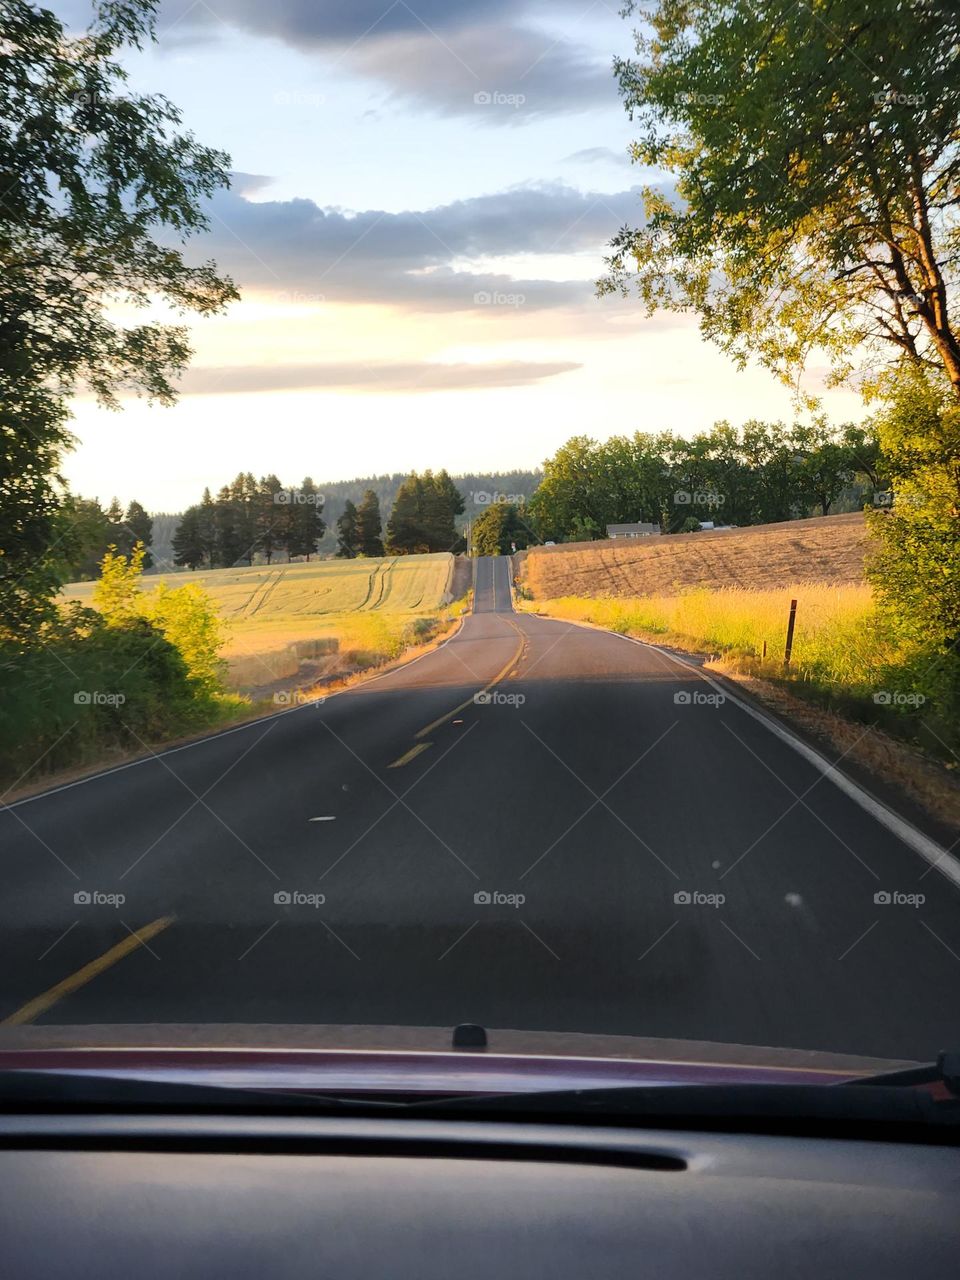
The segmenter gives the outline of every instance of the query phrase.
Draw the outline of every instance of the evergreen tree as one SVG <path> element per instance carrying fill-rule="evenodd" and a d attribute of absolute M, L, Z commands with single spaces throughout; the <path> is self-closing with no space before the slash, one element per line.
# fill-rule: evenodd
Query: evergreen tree
<path fill-rule="evenodd" d="M 152 568 L 154 563 L 153 558 L 149 550 L 152 541 L 153 521 L 142 505 L 138 501 L 132 500 L 127 509 L 125 519 L 125 524 L 132 546 L 139 542 L 143 545 L 144 549 L 142 564 L 144 570 Z"/>
<path fill-rule="evenodd" d="M 381 557 L 385 554 L 382 536 L 382 524 L 379 500 L 376 491 L 367 488 L 357 512 L 359 554 L 366 557 Z"/>
<path fill-rule="evenodd" d="M 194 570 L 201 568 L 204 564 L 207 555 L 202 535 L 201 508 L 195 505 L 185 511 L 173 536 L 174 564 Z"/>
<path fill-rule="evenodd" d="M 326 530 L 326 524 L 322 518 L 323 500 L 314 481 L 308 475 L 299 488 L 290 492 L 290 531 L 288 545 L 290 556 L 303 555 L 308 560 L 316 551 L 317 543 Z"/>
<path fill-rule="evenodd" d="M 241 541 L 241 535 L 238 527 L 236 506 L 230 486 L 223 486 L 218 493 L 215 505 L 216 542 L 215 560 L 217 567 L 233 567 L 242 557 L 243 547 Z"/>
<path fill-rule="evenodd" d="M 280 546 L 285 546 L 288 532 L 286 518 L 288 505 L 278 501 L 278 495 L 283 496 L 283 487 L 277 476 L 272 473 L 259 481 L 256 498 L 256 533 L 258 546 L 263 552 L 269 566 L 275 552 Z"/>
<path fill-rule="evenodd" d="M 348 499 L 345 503 L 343 512 L 337 521 L 337 546 L 336 557 L 341 558 L 354 558 L 358 553 L 360 545 L 358 523 L 358 513 L 355 504 Z"/>
<path fill-rule="evenodd" d="M 386 552 L 395 555 L 421 553 L 430 550 L 424 526 L 424 482 L 415 472 L 400 485 L 386 530 Z"/>

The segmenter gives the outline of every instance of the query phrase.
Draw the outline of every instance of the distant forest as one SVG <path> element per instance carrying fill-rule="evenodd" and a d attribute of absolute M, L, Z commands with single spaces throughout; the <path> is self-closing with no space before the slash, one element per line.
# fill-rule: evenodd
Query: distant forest
<path fill-rule="evenodd" d="M 377 494 L 385 525 L 393 506 L 397 492 L 410 473 L 404 472 L 326 483 L 318 482 L 317 487 L 325 499 L 322 513 L 327 529 L 318 543 L 319 556 L 333 556 L 337 546 L 336 524 L 348 500 L 359 505 L 366 490 L 371 489 Z M 457 521 L 462 529 L 494 501 L 504 499 L 514 502 L 520 494 L 526 502 L 539 485 L 543 474 L 541 470 L 517 470 L 495 473 L 456 475 L 452 478 L 464 497 L 464 511 Z M 151 572 L 170 572 L 174 567 L 173 538 L 183 513 L 158 513 L 153 516 L 151 552 L 153 561 Z"/>

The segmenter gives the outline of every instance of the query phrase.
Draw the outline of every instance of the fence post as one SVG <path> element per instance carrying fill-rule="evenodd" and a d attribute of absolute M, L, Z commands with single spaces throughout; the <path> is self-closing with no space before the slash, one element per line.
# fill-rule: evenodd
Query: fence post
<path fill-rule="evenodd" d="M 784 667 L 789 667 L 792 652 L 795 624 L 797 605 L 797 599 L 792 599 L 790 603 L 790 607 L 784 657 Z"/>

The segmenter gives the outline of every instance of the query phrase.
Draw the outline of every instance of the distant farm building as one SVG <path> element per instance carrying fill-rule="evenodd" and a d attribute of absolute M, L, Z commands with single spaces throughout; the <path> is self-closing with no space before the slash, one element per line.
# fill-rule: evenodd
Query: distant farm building
<path fill-rule="evenodd" d="M 659 524 L 639 522 L 637 523 L 607 524 L 606 529 L 607 537 L 612 539 L 636 538 L 658 536 L 662 533 Z"/>

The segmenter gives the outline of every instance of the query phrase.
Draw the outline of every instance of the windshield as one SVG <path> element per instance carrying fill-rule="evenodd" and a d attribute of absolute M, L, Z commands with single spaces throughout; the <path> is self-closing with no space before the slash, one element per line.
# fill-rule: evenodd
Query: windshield
<path fill-rule="evenodd" d="M 770 0 L 584 7 L 559 0 L 324 4 L 113 0 L 0 1 L 0 1061 L 34 1050 L 158 1046 L 187 1049 L 442 1051 L 459 1051 L 708 1065 L 719 1082 L 762 1068 L 834 1078 L 927 1062 L 960 1042 L 960 330 L 958 320 L 960 17 L 926 0 L 785 5 Z"/>

